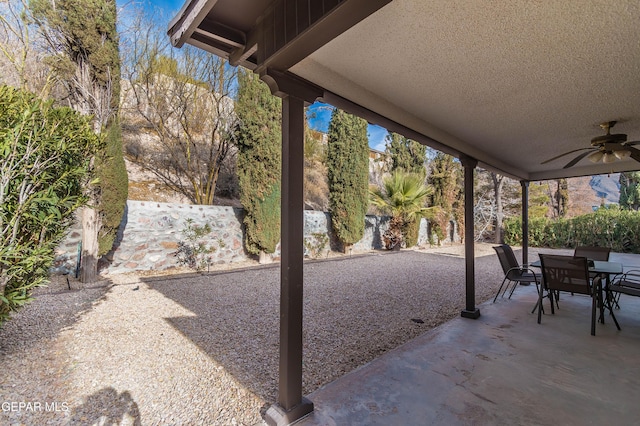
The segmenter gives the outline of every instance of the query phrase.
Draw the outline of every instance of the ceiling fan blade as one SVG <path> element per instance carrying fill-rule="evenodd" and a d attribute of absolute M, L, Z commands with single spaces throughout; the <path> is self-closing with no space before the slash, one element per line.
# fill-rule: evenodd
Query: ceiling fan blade
<path fill-rule="evenodd" d="M 633 141 L 625 142 L 621 145 L 626 146 L 631 146 L 640 144 L 640 140 L 638 141 Z"/>
<path fill-rule="evenodd" d="M 627 149 L 631 152 L 630 157 L 635 160 L 635 161 L 640 162 L 640 150 L 636 149 L 638 148 L 631 147 L 627 147 Z"/>
<path fill-rule="evenodd" d="M 589 152 L 585 152 L 580 154 L 564 166 L 563 169 L 569 168 L 575 165 L 576 164 L 585 157 L 591 153 Z M 589 149 L 592 151 L 594 151 L 594 149 Z"/>
<path fill-rule="evenodd" d="M 590 147 L 588 148 L 581 148 L 569 151 L 549 159 L 542 162 L 541 164 L 545 164 L 565 156 L 570 154 L 576 152 L 584 150 L 592 150 L 595 148 Z M 587 152 L 585 155 L 588 154 Z"/>

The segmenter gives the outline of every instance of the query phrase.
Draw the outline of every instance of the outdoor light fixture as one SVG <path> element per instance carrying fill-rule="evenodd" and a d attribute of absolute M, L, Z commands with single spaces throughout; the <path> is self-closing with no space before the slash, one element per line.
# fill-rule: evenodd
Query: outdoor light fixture
<path fill-rule="evenodd" d="M 622 160 L 631 156 L 631 151 L 627 150 L 618 150 L 613 152 L 617 159 Z"/>
<path fill-rule="evenodd" d="M 621 149 L 623 150 L 607 151 L 602 151 L 600 150 L 590 153 L 587 157 L 591 162 L 596 163 L 601 161 L 605 163 L 611 163 L 617 160 L 622 160 L 631 156 L 631 150 Z"/>
<path fill-rule="evenodd" d="M 587 157 L 591 162 L 596 163 L 603 159 L 604 154 L 601 151 L 597 150 L 599 151 L 595 151 L 588 155 Z"/>

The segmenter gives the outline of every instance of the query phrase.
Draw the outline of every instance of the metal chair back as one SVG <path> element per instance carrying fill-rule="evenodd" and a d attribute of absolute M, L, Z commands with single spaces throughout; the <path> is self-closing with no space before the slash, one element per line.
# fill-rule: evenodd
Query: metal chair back
<path fill-rule="evenodd" d="M 589 295 L 592 299 L 591 328 L 591 335 L 595 335 L 596 301 L 597 297 L 594 287 L 599 284 L 600 277 L 596 277 L 596 283 L 592 286 L 589 274 L 587 257 L 564 256 L 560 255 L 539 254 L 541 264 L 543 279 L 543 287 L 547 289 L 549 294 L 552 295 L 551 302 L 551 310 L 554 314 L 553 295 L 560 291 Z M 541 317 L 543 293 L 540 289 L 539 298 L 538 323 L 541 324 Z"/>
<path fill-rule="evenodd" d="M 544 284 L 547 289 L 555 291 L 562 291 L 590 295 L 594 294 L 590 282 L 587 257 L 579 257 L 558 255 L 540 254 L 540 256 Z"/>
<path fill-rule="evenodd" d="M 501 244 L 501 245 L 493 247 L 497 254 L 500 263 L 504 273 L 507 278 L 512 281 L 517 280 L 518 276 L 523 275 L 519 264 L 512 249 L 509 245 L 505 244 Z"/>
<path fill-rule="evenodd" d="M 574 251 L 574 257 L 585 257 L 591 260 L 602 261 L 608 261 L 610 255 L 611 249 L 606 247 L 586 246 L 577 246 Z"/>

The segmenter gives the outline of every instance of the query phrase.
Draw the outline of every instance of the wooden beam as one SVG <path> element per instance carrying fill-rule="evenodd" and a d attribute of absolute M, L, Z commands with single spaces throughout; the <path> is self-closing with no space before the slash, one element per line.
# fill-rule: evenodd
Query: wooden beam
<path fill-rule="evenodd" d="M 284 95 L 282 103 L 282 139 L 281 256 L 280 332 L 280 351 L 278 403 L 267 410 L 265 421 L 270 425 L 289 425 L 313 411 L 313 403 L 302 396 L 303 316 L 303 262 L 304 200 L 303 191 L 304 169 L 304 100 Z"/>
<path fill-rule="evenodd" d="M 176 16 L 170 23 L 168 32 L 172 45 L 176 47 L 182 47 L 213 8 L 218 0 L 193 0 L 184 3 L 183 7 Z"/>
<path fill-rule="evenodd" d="M 287 96 L 292 95 L 310 104 L 314 102 L 323 94 L 323 90 L 319 87 L 288 72 L 282 72 L 275 70 L 269 69 L 260 74 L 260 78 L 267 84 L 274 95 L 284 98 Z"/>
<path fill-rule="evenodd" d="M 522 256 L 523 260 L 522 261 L 523 265 L 529 264 L 528 258 L 528 254 L 529 240 L 528 236 L 529 232 L 529 220 L 528 216 L 529 194 L 529 181 L 521 181 L 522 195 Z"/>

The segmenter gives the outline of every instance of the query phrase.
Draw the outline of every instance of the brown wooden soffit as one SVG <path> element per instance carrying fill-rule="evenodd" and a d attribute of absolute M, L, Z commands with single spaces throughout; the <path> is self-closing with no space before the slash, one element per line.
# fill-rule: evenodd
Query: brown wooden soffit
<path fill-rule="evenodd" d="M 234 0 L 195 0 L 185 4 L 182 9 L 170 25 L 168 33 L 174 46 L 181 47 L 184 43 L 188 43 L 228 59 L 232 65 L 242 65 L 259 73 L 264 73 L 268 68 L 280 71 L 286 71 L 318 49 L 381 8 L 392 0 L 286 0 L 238 2 Z M 243 3 L 242 13 L 226 13 L 239 3 Z M 247 28 L 247 22 L 254 22 L 253 26 Z"/>

